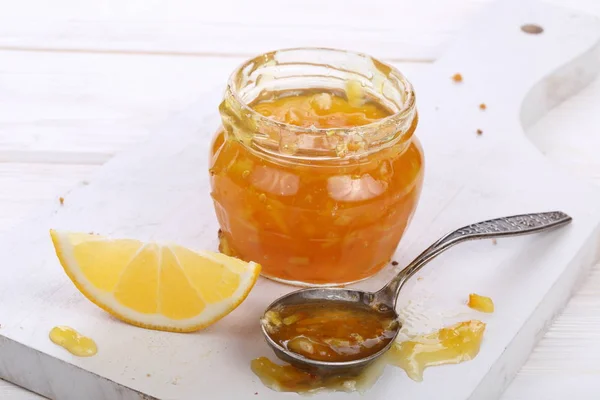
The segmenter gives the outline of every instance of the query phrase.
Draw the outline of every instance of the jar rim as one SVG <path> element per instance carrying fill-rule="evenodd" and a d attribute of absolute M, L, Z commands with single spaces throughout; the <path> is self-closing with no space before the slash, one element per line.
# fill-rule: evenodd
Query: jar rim
<path fill-rule="evenodd" d="M 228 81 L 224 99 L 220 107 L 223 125 L 230 130 L 246 145 L 274 155 L 311 160 L 335 160 L 359 157 L 370 154 L 395 143 L 406 145 L 414 133 L 418 119 L 413 86 L 399 70 L 364 53 L 321 47 L 296 47 L 264 53 L 245 62 L 233 71 Z M 314 126 L 300 126 L 279 121 L 262 114 L 251 106 L 252 101 L 269 92 L 310 89 L 327 88 L 347 90 L 347 83 L 356 79 L 367 93 L 383 105 L 387 105 L 391 111 L 390 115 L 364 125 L 322 128 Z M 307 80 L 301 84 L 297 81 Z M 313 147 L 316 142 L 319 148 Z"/>
<path fill-rule="evenodd" d="M 243 110 L 249 113 L 255 118 L 271 126 L 277 127 L 300 133 L 314 134 L 319 132 L 326 133 L 339 133 L 351 131 L 358 128 L 362 131 L 368 131 L 375 130 L 383 126 L 399 123 L 412 114 L 415 108 L 416 99 L 413 87 L 409 80 L 395 67 L 387 63 L 381 61 L 365 53 L 333 48 L 323 47 L 291 47 L 263 53 L 248 60 L 236 68 L 230 76 L 227 83 L 227 89 L 233 98 L 236 100 Z M 247 67 L 264 57 L 271 54 L 299 51 L 303 50 L 332 52 L 350 54 L 360 57 L 372 60 L 390 69 L 390 72 L 403 83 L 407 97 L 404 106 L 397 111 L 385 117 L 367 124 L 354 127 L 340 127 L 328 128 L 304 127 L 275 120 L 267 117 L 257 111 L 244 100 L 236 89 L 235 78 Z"/>

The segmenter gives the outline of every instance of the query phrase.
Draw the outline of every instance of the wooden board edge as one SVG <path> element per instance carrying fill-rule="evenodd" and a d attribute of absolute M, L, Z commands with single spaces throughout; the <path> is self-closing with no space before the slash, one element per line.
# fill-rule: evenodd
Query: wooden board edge
<path fill-rule="evenodd" d="M 0 335 L 0 378 L 36 393 L 44 397 L 68 400 L 72 399 L 101 400 L 109 399 L 114 400 L 160 400 L 130 388 L 64 361 Z M 29 366 L 36 364 L 43 365 L 37 374 Z M 102 394 L 98 397 L 91 393 Z"/>
<path fill-rule="evenodd" d="M 600 259 L 600 224 L 598 224 L 579 251 L 550 290 L 544 297 L 537 307 L 502 354 L 496 361 L 467 400 L 488 400 L 499 399 L 503 393 L 525 363 L 536 345 L 546 332 L 555 319 L 562 311 L 575 291 L 579 288 L 591 269 Z"/>

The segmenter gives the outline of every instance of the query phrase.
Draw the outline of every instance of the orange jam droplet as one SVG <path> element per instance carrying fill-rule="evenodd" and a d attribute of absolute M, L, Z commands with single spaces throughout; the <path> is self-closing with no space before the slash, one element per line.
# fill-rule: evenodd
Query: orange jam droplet
<path fill-rule="evenodd" d="M 468 306 L 471 308 L 481 312 L 490 313 L 494 313 L 494 305 L 493 300 L 489 297 L 483 296 L 473 293 L 472 292 L 469 296 Z"/>
<path fill-rule="evenodd" d="M 422 381 L 424 369 L 430 366 L 435 366 L 447 364 L 455 364 L 471 360 L 478 354 L 485 329 L 485 324 L 479 321 L 473 320 L 456 324 L 433 333 L 416 337 L 408 341 L 397 343 L 383 356 L 356 376 L 320 376 L 297 368 L 291 365 L 279 365 L 264 357 L 257 358 L 251 362 L 252 371 L 259 377 L 264 385 L 273 390 L 284 392 L 310 393 L 322 390 L 352 392 L 356 391 L 363 392 L 371 387 L 381 375 L 386 364 L 393 365 L 404 369 L 409 377 L 416 381 Z"/>
<path fill-rule="evenodd" d="M 97 345 L 91 338 L 81 335 L 75 330 L 69 327 L 63 326 L 57 326 L 52 329 L 49 334 L 49 337 L 52 342 L 64 348 L 74 355 L 81 357 L 89 357 L 95 355 L 97 352 Z"/>
<path fill-rule="evenodd" d="M 422 381 L 424 369 L 430 366 L 435 366 L 447 364 L 456 364 L 471 360 L 478 354 L 486 325 L 479 321 L 474 320 L 459 323 L 430 334 L 419 336 L 410 340 L 394 344 L 386 356 L 389 363 L 404 369 L 409 377 L 416 381 Z"/>

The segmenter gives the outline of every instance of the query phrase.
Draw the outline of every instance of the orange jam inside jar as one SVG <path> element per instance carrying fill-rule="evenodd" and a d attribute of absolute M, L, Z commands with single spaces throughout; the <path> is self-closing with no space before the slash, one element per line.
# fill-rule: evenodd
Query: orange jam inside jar
<path fill-rule="evenodd" d="M 417 123 L 414 91 L 409 82 L 394 68 L 362 54 L 326 49 L 291 49 L 264 54 L 245 63 L 231 76 L 220 110 L 224 126 L 217 131 L 211 150 L 210 167 L 212 194 L 220 227 L 220 250 L 226 254 L 261 263 L 264 276 L 287 283 L 306 286 L 341 285 L 368 278 L 385 266 L 392 256 L 416 208 L 423 182 L 423 153 L 414 133 Z"/>

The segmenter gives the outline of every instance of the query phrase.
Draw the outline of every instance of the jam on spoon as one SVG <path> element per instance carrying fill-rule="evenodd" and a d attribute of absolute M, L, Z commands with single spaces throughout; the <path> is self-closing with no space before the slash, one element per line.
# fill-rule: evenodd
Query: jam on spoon
<path fill-rule="evenodd" d="M 394 312 L 390 311 L 380 313 L 363 304 L 358 306 L 347 302 L 337 301 L 329 302 L 316 301 L 278 307 L 266 312 L 262 322 L 272 339 L 288 350 L 305 357 L 313 360 L 337 362 L 349 361 L 370 356 L 378 352 L 389 344 L 394 337 L 398 326 Z"/>

